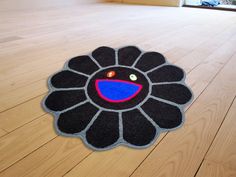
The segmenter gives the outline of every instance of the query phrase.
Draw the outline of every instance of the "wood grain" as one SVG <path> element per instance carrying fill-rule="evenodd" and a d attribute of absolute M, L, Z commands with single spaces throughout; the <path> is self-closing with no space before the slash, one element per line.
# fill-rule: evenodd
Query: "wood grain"
<path fill-rule="evenodd" d="M 2 113 L 0 113 L 0 127 L 4 127 L 4 130 L 10 132 L 23 125 L 45 114 L 41 106 L 42 99 L 43 99 L 45 95 L 42 95 L 26 102 L 25 103 L 11 109 Z"/>
<path fill-rule="evenodd" d="M 210 162 L 206 160 L 204 160 L 204 161 L 196 176 L 197 177 L 235 177 L 236 175 L 236 170 L 231 169 L 220 164 L 214 163 L 215 162 Z"/>
<path fill-rule="evenodd" d="M 0 43 L 3 43 L 10 42 L 22 39 L 21 37 L 17 36 L 8 36 L 10 37 L 0 38 Z"/>
<path fill-rule="evenodd" d="M 75 165 L 80 162 L 84 158 L 91 153 L 91 150 L 84 148 L 83 144 L 79 139 L 73 138 L 58 137 L 52 141 L 51 141 L 38 150 L 34 152 L 22 160 L 20 162 L 4 171 L 0 175 L 2 177 L 17 177 L 21 176 L 28 177 L 39 177 L 43 176 L 46 177 L 62 176 L 68 171 Z"/>
<path fill-rule="evenodd" d="M 224 123 L 221 127 L 210 149 L 205 158 L 206 160 L 214 162 L 219 163 L 232 169 L 236 170 L 236 138 L 235 140 L 236 134 L 236 120 L 235 122 L 236 114 L 236 100 L 234 100 L 234 102 L 231 107 L 225 119 Z"/>
<path fill-rule="evenodd" d="M 0 137 L 6 134 L 7 132 L 5 130 L 1 129 L 0 130 Z"/>
<path fill-rule="evenodd" d="M 51 116 L 47 115 L 45 116 L 40 118 L 28 124 L 27 124 L 23 127 L 18 129 L 13 132 L 6 135 L 1 138 L 0 139 L 0 171 L 4 170 L 5 169 L 31 152 L 50 140 L 55 137 L 56 137 L 56 135 L 54 131 L 52 131 L 52 120 Z"/>
<path fill-rule="evenodd" d="M 140 150 L 141 149 L 135 149 L 124 147 L 119 147 L 113 150 L 111 150 L 107 152 L 95 152 L 92 154 L 77 166 L 71 171 L 64 176 L 68 177 L 72 177 L 77 176 L 78 173 L 81 177 L 100 176 L 113 176 L 111 177 L 120 176 L 129 176 L 135 168 L 139 165 L 140 161 L 144 159 L 162 139 L 165 135 L 165 133 L 163 133 L 155 143 L 155 144 L 150 147 L 149 148 Z M 90 169 L 93 167 L 93 170 Z"/>

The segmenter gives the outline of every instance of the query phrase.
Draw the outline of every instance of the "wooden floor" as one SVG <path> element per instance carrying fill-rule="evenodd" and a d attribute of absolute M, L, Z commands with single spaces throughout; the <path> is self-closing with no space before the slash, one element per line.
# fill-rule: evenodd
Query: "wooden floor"
<path fill-rule="evenodd" d="M 69 6 L 58 8 L 42 8 L 31 10 L 0 10 L 0 167 L 0 176 L 9 177 L 58 177 L 62 176 L 69 177 L 129 177 L 236 177 L 236 33 L 236 13 L 231 12 L 186 8 L 159 7 L 109 4 L 84 4 L 79 6 Z M 183 127 L 175 131 L 163 134 L 154 145 L 146 149 L 140 150 L 123 147 L 119 147 L 112 150 L 101 152 L 94 152 L 84 146 L 80 139 L 60 137 L 56 134 L 52 126 L 53 117 L 42 110 L 40 103 L 47 91 L 46 79 L 49 75 L 61 69 L 65 61 L 69 58 L 86 53 L 102 45 L 117 47 L 127 45 L 136 45 L 145 50 L 155 50 L 164 54 L 169 61 L 183 68 L 187 73 L 186 83 L 193 89 L 195 97 L 193 104 L 186 109 L 186 121 Z"/>

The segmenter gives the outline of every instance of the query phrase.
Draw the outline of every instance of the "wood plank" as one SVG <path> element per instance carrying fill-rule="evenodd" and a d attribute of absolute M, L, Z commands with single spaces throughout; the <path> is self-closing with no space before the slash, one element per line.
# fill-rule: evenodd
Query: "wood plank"
<path fill-rule="evenodd" d="M 172 33 L 168 33 L 168 35 L 167 35 L 170 40 L 179 36 L 178 38 L 180 38 L 179 34 L 177 35 L 172 34 L 174 32 L 178 31 L 178 33 L 180 33 L 176 27 L 176 26 L 180 26 L 182 30 L 182 31 L 186 28 L 183 28 L 184 24 L 184 22 L 186 22 L 188 18 L 192 17 L 190 16 L 183 18 L 178 18 L 182 16 L 180 15 L 174 18 L 178 21 L 176 23 L 175 20 L 165 21 L 165 25 L 162 25 L 154 26 L 159 23 L 157 22 L 162 22 L 162 18 L 158 18 L 158 21 L 154 20 L 156 17 L 152 15 L 151 14 L 158 9 L 160 9 L 158 7 L 154 8 L 149 8 L 147 12 L 147 10 L 140 7 L 131 7 L 146 14 L 149 18 L 145 17 L 146 16 L 139 17 L 139 20 L 145 19 L 142 24 L 148 20 L 148 26 L 149 25 L 151 25 L 155 28 L 152 30 L 150 29 L 148 33 L 145 34 L 146 38 L 142 38 L 142 42 L 146 42 L 144 41 L 149 38 L 146 36 L 153 32 L 154 29 L 156 34 L 157 32 L 159 35 L 154 37 L 156 38 L 155 39 L 160 36 L 159 31 L 160 33 L 159 29 L 164 27 L 163 33 L 167 34 L 168 31 L 171 31 Z M 56 51 L 61 50 L 63 50 L 65 45 L 69 45 L 64 43 L 64 38 L 58 41 L 57 39 L 63 35 L 64 34 L 60 34 L 56 36 L 55 35 L 51 34 L 51 35 L 42 36 L 39 38 L 39 36 L 37 42 L 33 39 L 27 41 L 23 41 L 28 44 L 31 41 L 38 44 L 40 41 L 40 44 L 44 41 L 43 45 L 40 45 L 33 46 L 30 48 L 34 51 L 35 50 L 42 51 L 42 47 L 44 47 L 44 49 L 51 49 L 57 47 Z M 221 20 L 222 16 L 221 15 L 215 14 L 217 19 L 222 23 L 222 26 L 219 26 L 216 28 L 213 27 L 210 34 L 214 34 L 215 30 L 221 29 L 225 25 L 226 27 L 229 23 L 229 19 L 225 18 L 223 21 Z M 19 62 L 19 60 L 21 64 L 23 64 L 25 59 L 29 60 L 32 58 L 23 57 L 20 61 L 18 56 L 23 56 L 19 54 L 15 55 L 11 57 L 8 57 L 10 61 L 3 61 L 13 64 L 11 63 Z M 79 31 L 77 35 L 75 34 L 73 35 L 73 43 L 71 44 L 75 44 L 73 48 L 74 48 L 79 45 L 78 41 L 84 40 L 80 37 L 79 39 L 78 37 L 80 33 L 84 33 L 83 30 L 89 30 L 89 27 L 88 29 L 81 28 L 83 29 Z M 212 27 L 211 21 L 209 26 L 204 25 L 200 26 L 206 31 L 199 33 L 195 34 L 195 36 L 199 36 L 191 39 L 195 41 L 201 36 L 209 32 L 211 30 L 206 29 L 206 27 Z M 65 27 L 68 26 L 71 28 L 71 24 L 64 24 L 65 23 L 67 23 L 68 19 L 63 21 L 63 25 L 65 26 L 57 27 L 57 26 L 53 28 L 53 32 L 51 33 L 55 33 L 55 29 L 56 30 L 63 28 L 63 32 Z M 129 12 L 125 9 L 124 11 L 125 13 L 126 22 L 129 22 L 129 18 L 133 19 L 132 18 L 131 14 L 132 15 L 133 11 L 129 11 Z M 21 46 L 19 45 L 20 52 L 26 54 L 28 53 L 28 50 L 29 46 L 24 50 L 21 49 L 26 46 Z M 34 33 L 31 26 L 30 30 L 28 26 L 26 33 L 27 34 L 32 34 L 32 33 L 36 36 L 40 35 L 38 34 L 34 34 Z M 124 29 L 125 27 L 129 32 L 129 26 L 135 24 L 133 20 L 131 24 L 127 23 L 124 24 L 126 25 L 122 25 Z M 88 38 L 86 40 L 87 43 L 88 40 L 93 40 L 94 43 L 98 40 L 103 40 L 106 38 L 105 37 L 101 39 L 95 38 L 97 40 L 94 40 L 94 37 L 92 39 Z M 91 11 L 98 10 L 93 8 L 87 7 L 89 12 Z M 98 14 L 101 18 L 104 14 L 100 12 L 102 10 L 98 9 L 99 13 Z M 171 30 L 174 21 L 175 31 Z M 124 36 L 124 38 L 128 38 L 128 36 L 133 34 L 127 34 L 128 32 L 126 31 L 127 36 Z M 203 14 L 198 14 L 200 17 L 196 20 L 200 20 Z M 192 32 L 194 28 L 193 29 L 189 28 L 188 33 Z M 51 44 L 52 42 L 57 44 L 57 46 L 52 46 Z M 191 22 L 188 26 L 193 23 L 194 24 L 195 23 L 190 21 L 192 20 L 188 20 L 188 22 Z M 102 34 L 108 36 L 111 32 L 111 31 L 107 34 L 108 33 Z M 88 18 L 88 20 L 92 20 L 90 16 L 84 18 Z M 82 18 L 77 17 L 78 19 L 78 23 L 80 23 L 80 19 Z M 42 31 L 42 28 L 38 29 L 37 27 L 34 27 L 40 31 Z M 170 21 L 172 25 L 167 26 L 166 24 L 170 23 Z M 50 55 L 57 52 L 51 51 Z M 49 29 L 44 30 L 46 31 L 48 35 Z M 193 14 L 191 10 L 187 13 Z M 117 32 L 115 29 L 115 36 L 117 36 Z M 169 42 L 169 45 L 175 43 L 173 42 Z M 33 23 L 33 20 L 30 20 L 29 23 Z M 34 56 L 35 58 L 39 55 L 35 54 Z M 158 41 L 161 45 L 163 42 Z M 67 30 L 69 34 L 72 32 Z M 188 45 L 189 47 L 194 45 L 193 43 L 192 45 Z M 180 24 L 180 19 L 183 21 L 182 23 L 181 22 Z M 130 18 L 129 15 L 127 13 L 130 13 Z M 44 38 L 48 38 L 44 40 L 43 40 Z M 91 41 L 89 43 L 91 46 Z M 11 60 L 14 59 L 14 62 Z M 72 16 L 74 12 L 75 11 L 73 11 Z M 231 21 L 230 23 L 232 23 L 232 19 Z M 50 21 L 51 23 L 54 21 Z M 197 28 L 195 27 L 195 29 L 199 29 Z M 145 30 L 149 30 L 147 29 L 145 28 Z M 53 35 L 53 39 L 51 36 Z M 168 36 L 172 36 L 171 38 Z M 99 20 L 99 17 L 98 19 L 95 20 Z M 52 28 L 51 25 L 50 28 Z M 76 40 L 74 40 L 75 37 Z M 209 17 L 204 17 L 207 18 Z M 151 24 L 149 23 L 152 22 Z M 48 25 L 50 24 L 49 22 Z M 78 29 L 78 24 L 77 27 Z M 206 37 L 208 36 L 203 36 Z M 3 50 L 6 51 L 8 50 Z"/>
<path fill-rule="evenodd" d="M 205 158 L 206 160 L 215 162 L 228 167 L 232 169 L 236 170 L 236 138 L 235 140 L 236 134 L 236 119 L 235 121 L 236 115 L 236 100 L 234 100 L 234 102 L 231 107 L 214 141 L 212 145 Z"/>
<path fill-rule="evenodd" d="M 21 37 L 17 36 L 8 36 L 10 37 L 0 38 L 0 43 L 5 43 L 18 40 L 23 39 Z"/>
<path fill-rule="evenodd" d="M 44 38 L 36 41 L 32 39 L 28 41 L 39 42 L 44 39 L 51 42 L 41 44 L 43 46 L 39 45 L 29 53 L 21 49 L 21 51 L 16 54 L 12 55 L 12 52 L 9 56 L 5 55 L 4 58 L 9 57 L 8 61 L 4 61 L 3 60 L 3 65 L 0 69 L 2 70 L 1 80 L 5 80 L 7 78 L 20 75 L 28 71 L 33 71 L 36 69 L 41 69 L 44 65 L 47 67 L 49 63 L 57 62 L 64 59 L 64 62 L 68 58 L 82 54 L 87 53 L 82 50 L 84 47 L 88 53 L 90 48 L 95 48 L 99 45 L 99 41 L 101 40 L 108 45 L 114 46 L 114 42 L 110 40 L 108 42 L 104 40 L 105 36 L 103 37 L 100 36 L 92 39 L 87 39 L 83 46 L 78 49 L 76 46 L 80 45 L 79 41 L 83 40 L 79 38 L 76 41 L 76 35 L 73 39 L 73 43 L 69 46 L 64 44 L 64 40 L 55 40 L 54 38 L 60 37 L 63 34 L 59 34 L 53 37 L 47 35 L 41 38 Z M 128 38 L 131 34 L 122 35 L 119 33 L 115 33 L 117 39 L 122 38 Z M 144 40 L 143 37 L 140 41 L 145 42 L 148 38 Z M 60 49 L 64 53 L 57 53 Z M 135 43 L 137 39 L 133 39 Z M 19 67 L 19 60 L 20 62 L 21 65 Z M 31 58 L 36 59 L 32 61 Z M 10 66 L 6 63 L 7 62 L 11 65 Z M 107 39 L 107 34 L 106 37 Z"/>
<path fill-rule="evenodd" d="M 216 42 L 210 46 L 211 42 L 208 42 L 204 44 L 198 48 L 194 49 L 192 52 L 185 56 L 180 60 L 179 59 L 176 63 L 176 65 L 178 65 L 185 69 L 186 72 L 188 72 L 192 70 L 192 68 L 193 68 L 200 64 L 204 61 L 205 62 L 212 62 L 210 61 L 215 59 L 216 56 L 220 61 L 221 59 L 221 57 L 227 57 L 232 56 L 235 50 L 234 44 L 235 46 L 235 41 L 229 39 L 232 37 L 236 35 L 228 35 L 230 36 L 226 37 L 222 42 L 220 37 L 217 42 L 217 38 L 213 40 Z M 210 48 L 212 49 L 204 50 L 202 49 L 205 48 Z M 236 30 L 236 26 L 235 25 L 233 29 Z"/>
<path fill-rule="evenodd" d="M 1 173 L 0 174 L 1 177 L 18 177 L 22 176 L 27 177 L 43 177 L 41 176 L 48 177 L 57 177 L 62 176 L 74 166 L 82 160 L 91 153 L 91 149 L 85 148 L 82 142 L 76 138 L 58 137 L 51 141 L 38 150 L 33 152 L 33 153 L 26 157 L 17 164 L 10 167 L 6 170 Z"/>
<path fill-rule="evenodd" d="M 87 25 L 85 29 L 83 25 L 76 25 L 81 23 L 83 24 L 85 20 L 83 18 L 77 17 L 78 9 L 77 11 L 77 7 L 75 12 L 75 8 L 70 15 L 74 15 L 75 18 L 63 19 L 62 23 L 57 23 L 59 26 L 51 25 L 56 19 L 56 23 L 59 17 L 56 16 L 54 21 L 49 21 L 50 23 L 46 23 L 45 29 L 39 28 L 38 26 L 34 27 L 32 24 L 31 28 L 26 28 L 23 34 L 31 34 L 30 39 L 26 38 L 27 39 L 23 41 L 28 44 L 37 43 L 37 45 L 30 46 L 25 45 L 21 46 L 20 45 L 16 46 L 11 46 L 13 50 L 15 55 L 12 55 L 12 50 L 8 49 L 8 50 L 4 49 L 1 53 L 5 51 L 11 51 L 9 56 L 5 54 L 5 57 L 8 56 L 8 61 L 4 61 L 3 69 L 7 66 L 6 62 L 11 65 L 15 63 L 25 64 L 25 60 L 33 62 L 39 60 L 39 59 L 31 61 L 31 58 L 23 57 L 19 53 L 29 54 L 28 50 L 29 46 L 32 50 L 30 53 L 34 51 L 40 54 L 40 51 L 44 50 L 48 50 L 48 54 L 53 55 L 58 54 L 55 52 L 60 50 L 67 53 L 67 50 L 75 49 L 80 50 L 81 47 L 85 47 L 89 45 L 90 47 L 95 43 L 97 47 L 100 39 L 105 43 L 109 43 L 108 41 L 111 41 L 111 37 L 107 40 L 106 39 L 114 34 L 117 39 L 122 38 L 118 35 L 123 33 L 117 28 L 114 32 L 110 31 L 109 33 L 105 33 L 101 25 L 96 28 L 96 35 L 90 34 L 91 28 L 95 27 L 92 23 Z M 85 18 L 89 21 L 96 21 L 99 25 L 99 21 L 104 21 L 104 16 L 108 12 L 104 13 L 103 9 L 87 7 L 87 13 L 97 10 L 99 11 L 95 14 L 99 17 L 94 18 L 94 15 L 86 15 Z M 128 23 L 122 27 L 127 29 L 124 37 L 124 33 L 122 37 L 125 38 L 129 37 L 129 28 L 134 27 Z M 74 37 L 70 41 L 70 43 L 65 43 L 65 39 L 69 38 Z M 37 30 L 40 34 L 35 33 L 37 32 L 32 31 L 32 27 Z M 126 21 L 128 22 L 132 19 L 126 16 Z M 84 40 L 84 34 L 88 35 L 85 42 Z M 118 21 L 114 18 L 113 18 L 112 24 Z M 127 12 L 126 15 L 132 14 L 134 12 Z M 35 21 L 32 19 L 28 23 L 32 23 Z M 67 31 L 68 34 L 66 36 L 64 31 Z M 75 28 L 74 31 L 71 31 L 71 28 Z M 43 29 L 45 34 L 41 34 Z M 36 53 L 34 56 L 35 57 L 39 56 Z M 82 46 L 81 45 L 81 41 L 84 41 Z M 16 49 L 19 50 L 16 55 Z M 110 10 L 112 14 L 114 10 Z M 144 15 L 143 18 L 147 18 Z M 142 20 L 142 17 L 138 19 Z M 73 19 L 72 23 L 70 19 Z M 169 24 L 174 22 L 168 22 Z M 19 60 L 19 57 L 23 59 Z M 80 46 L 79 48 L 75 46 Z M 51 50 L 56 48 L 56 50 Z M 63 28 L 63 32 L 61 31 Z M 37 37 L 35 40 L 35 36 Z M 45 57 L 41 57 L 42 59 Z M 134 22 L 131 23 L 134 24 Z"/>
<path fill-rule="evenodd" d="M 42 68 L 34 68 L 33 70 L 29 71 L 26 72 L 13 77 L 14 78 L 9 78 L 5 80 L 1 81 L 0 88 L 0 94 L 4 95 L 9 93 L 10 92 L 18 91 L 16 90 L 19 89 L 28 85 L 33 84 L 36 82 L 37 82 L 41 81 L 45 83 L 47 82 L 47 78 L 55 72 L 56 72 L 62 69 L 64 64 L 66 61 L 66 59 L 64 59 L 64 61 L 56 63 L 52 63 L 54 64 L 47 66 L 46 65 L 42 71 Z M 46 86 L 46 84 L 43 84 L 42 82 L 42 84 Z M 22 79 L 23 78 L 25 79 Z"/>
<path fill-rule="evenodd" d="M 81 177 L 98 176 L 113 176 L 111 177 L 120 176 L 126 176 L 131 172 L 134 167 L 139 165 L 141 159 L 144 159 L 153 149 L 162 139 L 165 135 L 167 133 L 163 133 L 155 143 L 155 144 L 148 148 L 144 149 L 136 149 L 124 147 L 120 147 L 116 148 L 113 150 L 101 152 L 95 152 L 87 158 L 85 159 L 85 163 L 82 162 L 71 171 L 64 176 L 68 177 L 73 177 L 77 175 L 79 173 Z M 98 162 L 99 158 L 101 160 L 99 164 Z M 94 167 L 92 171 L 91 167 Z"/>
<path fill-rule="evenodd" d="M 91 150 L 85 147 L 81 141 L 75 138 L 68 138 L 58 137 L 44 146 L 38 150 L 34 152 L 19 162 L 12 166 L 2 173 L 0 173 L 0 176 L 9 177 L 22 177 L 20 176 L 28 177 L 32 176 L 36 177 L 47 176 L 49 177 L 54 176 L 62 176 L 78 163 L 92 152 Z M 120 161 L 126 161 L 126 165 L 132 164 L 137 162 L 136 158 L 144 158 L 151 151 L 152 147 L 142 150 L 140 150 L 123 147 L 119 147 L 112 151 L 97 152 L 96 155 L 103 156 L 105 157 L 110 155 L 115 152 L 114 160 L 112 160 L 102 163 L 108 167 L 114 170 L 114 171 L 118 169 L 122 171 L 123 166 L 115 166 L 118 157 Z M 103 171 L 100 171 L 101 176 L 112 176 L 112 173 Z M 90 168 L 90 173 L 86 176 L 93 176 L 98 174 Z M 164 135 L 163 134 L 157 142 L 156 141 L 154 147 L 161 140 Z M 96 166 L 99 164 L 95 161 L 97 163 L 93 163 L 90 165 Z M 80 171 L 79 176 L 85 176 Z M 55 152 L 55 147 L 60 147 L 56 150 Z M 121 153 L 125 150 L 126 154 Z M 77 176 L 78 173 L 74 175 Z"/>
<path fill-rule="evenodd" d="M 6 131 L 10 132 L 19 127 L 41 116 L 45 114 L 46 114 L 43 110 L 41 106 L 41 104 L 42 100 L 45 95 L 44 95 L 37 97 L 27 102 L 7 111 L 0 113 L 0 127 L 4 128 Z"/>
<path fill-rule="evenodd" d="M 2 112 L 5 110 L 17 105 L 33 98 L 39 96 L 48 91 L 45 80 L 44 80 L 26 86 L 26 87 L 19 88 L 16 92 L 10 92 L 8 95 L 8 97 L 1 97 L 0 100 L 1 105 L 0 106 L 0 112 Z"/>
<path fill-rule="evenodd" d="M 19 3 L 18 1 L 14 0 L 4 0 L 0 2 L 1 7 L 0 9 L 2 10 L 6 10 L 6 9 L 10 11 L 29 10 L 34 9 L 32 10 L 45 9 L 54 7 L 58 8 L 62 7 L 66 7 L 72 5 L 74 6 L 80 4 L 96 2 L 95 0 L 86 0 L 68 1 L 52 1 L 44 0 L 37 2 L 33 2 L 29 0 L 23 0 Z"/>
<path fill-rule="evenodd" d="M 234 67 L 236 63 L 236 55 L 234 55 L 228 64 L 223 69 L 207 89 L 203 93 L 195 103 L 191 106 L 186 115 L 186 121 L 183 127 L 177 131 L 168 134 L 165 138 L 133 174 L 132 176 L 172 176 L 190 177 L 194 175 L 213 140 L 216 133 L 223 120 L 225 115 L 231 104 L 235 95 L 236 85 L 236 72 Z"/>
<path fill-rule="evenodd" d="M 189 72 L 186 79 L 186 83 L 191 86 L 192 90 L 196 91 L 193 93 L 198 96 L 214 77 L 222 68 L 225 64 L 226 63 L 228 62 L 232 55 L 234 50 L 235 50 L 232 44 L 233 42 L 231 41 L 229 41 L 222 45 L 226 45 L 230 48 L 224 48 L 224 46 L 216 53 L 211 55 L 208 57 L 200 64 L 195 68 Z M 185 67 L 190 69 L 186 64 Z M 229 52 L 224 52 L 224 51 L 228 51 Z M 203 73 L 203 75 L 201 74 L 198 73 Z M 231 45 L 229 45 L 230 43 L 231 42 Z"/>
<path fill-rule="evenodd" d="M 0 128 L 0 137 L 6 134 L 7 132 Z"/>
<path fill-rule="evenodd" d="M 5 169 L 19 160 L 25 156 L 41 146 L 50 140 L 57 136 L 54 131 L 52 131 L 53 118 L 49 115 L 44 115 L 46 116 L 41 117 L 30 123 L 0 138 L 0 171 L 4 170 Z"/>
<path fill-rule="evenodd" d="M 223 166 L 225 165 L 215 163 L 207 160 L 204 160 L 202 165 L 197 174 L 196 177 L 235 177 L 236 175 L 236 170 L 234 170 L 230 168 Z"/>

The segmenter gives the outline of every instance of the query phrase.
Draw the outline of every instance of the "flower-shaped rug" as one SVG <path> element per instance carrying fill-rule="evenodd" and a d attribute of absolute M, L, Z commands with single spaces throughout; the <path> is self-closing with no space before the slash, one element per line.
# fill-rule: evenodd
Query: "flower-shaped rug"
<path fill-rule="evenodd" d="M 129 46 L 117 49 L 102 46 L 96 49 L 91 54 L 76 57 L 71 59 L 65 64 L 64 69 L 53 75 L 49 79 L 48 83 L 50 91 L 43 101 L 43 106 L 47 112 L 53 113 L 55 119 L 54 123 L 56 131 L 60 134 L 66 136 L 80 137 L 86 145 L 95 150 L 104 150 L 112 148 L 122 144 L 136 148 L 142 148 L 147 147 L 154 143 L 161 132 L 173 130 L 181 126 L 184 121 L 184 107 L 191 102 L 193 96 L 191 91 L 185 84 L 185 74 L 182 69 L 167 62 L 164 56 L 157 52 L 145 52 L 134 46 Z"/>

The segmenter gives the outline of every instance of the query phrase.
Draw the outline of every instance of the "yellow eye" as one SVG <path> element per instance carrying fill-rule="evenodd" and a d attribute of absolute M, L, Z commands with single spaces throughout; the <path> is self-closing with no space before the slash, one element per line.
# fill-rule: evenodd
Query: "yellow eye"
<path fill-rule="evenodd" d="M 130 74 L 129 78 L 131 79 L 129 80 L 136 81 L 137 80 L 137 76 L 134 74 Z"/>

